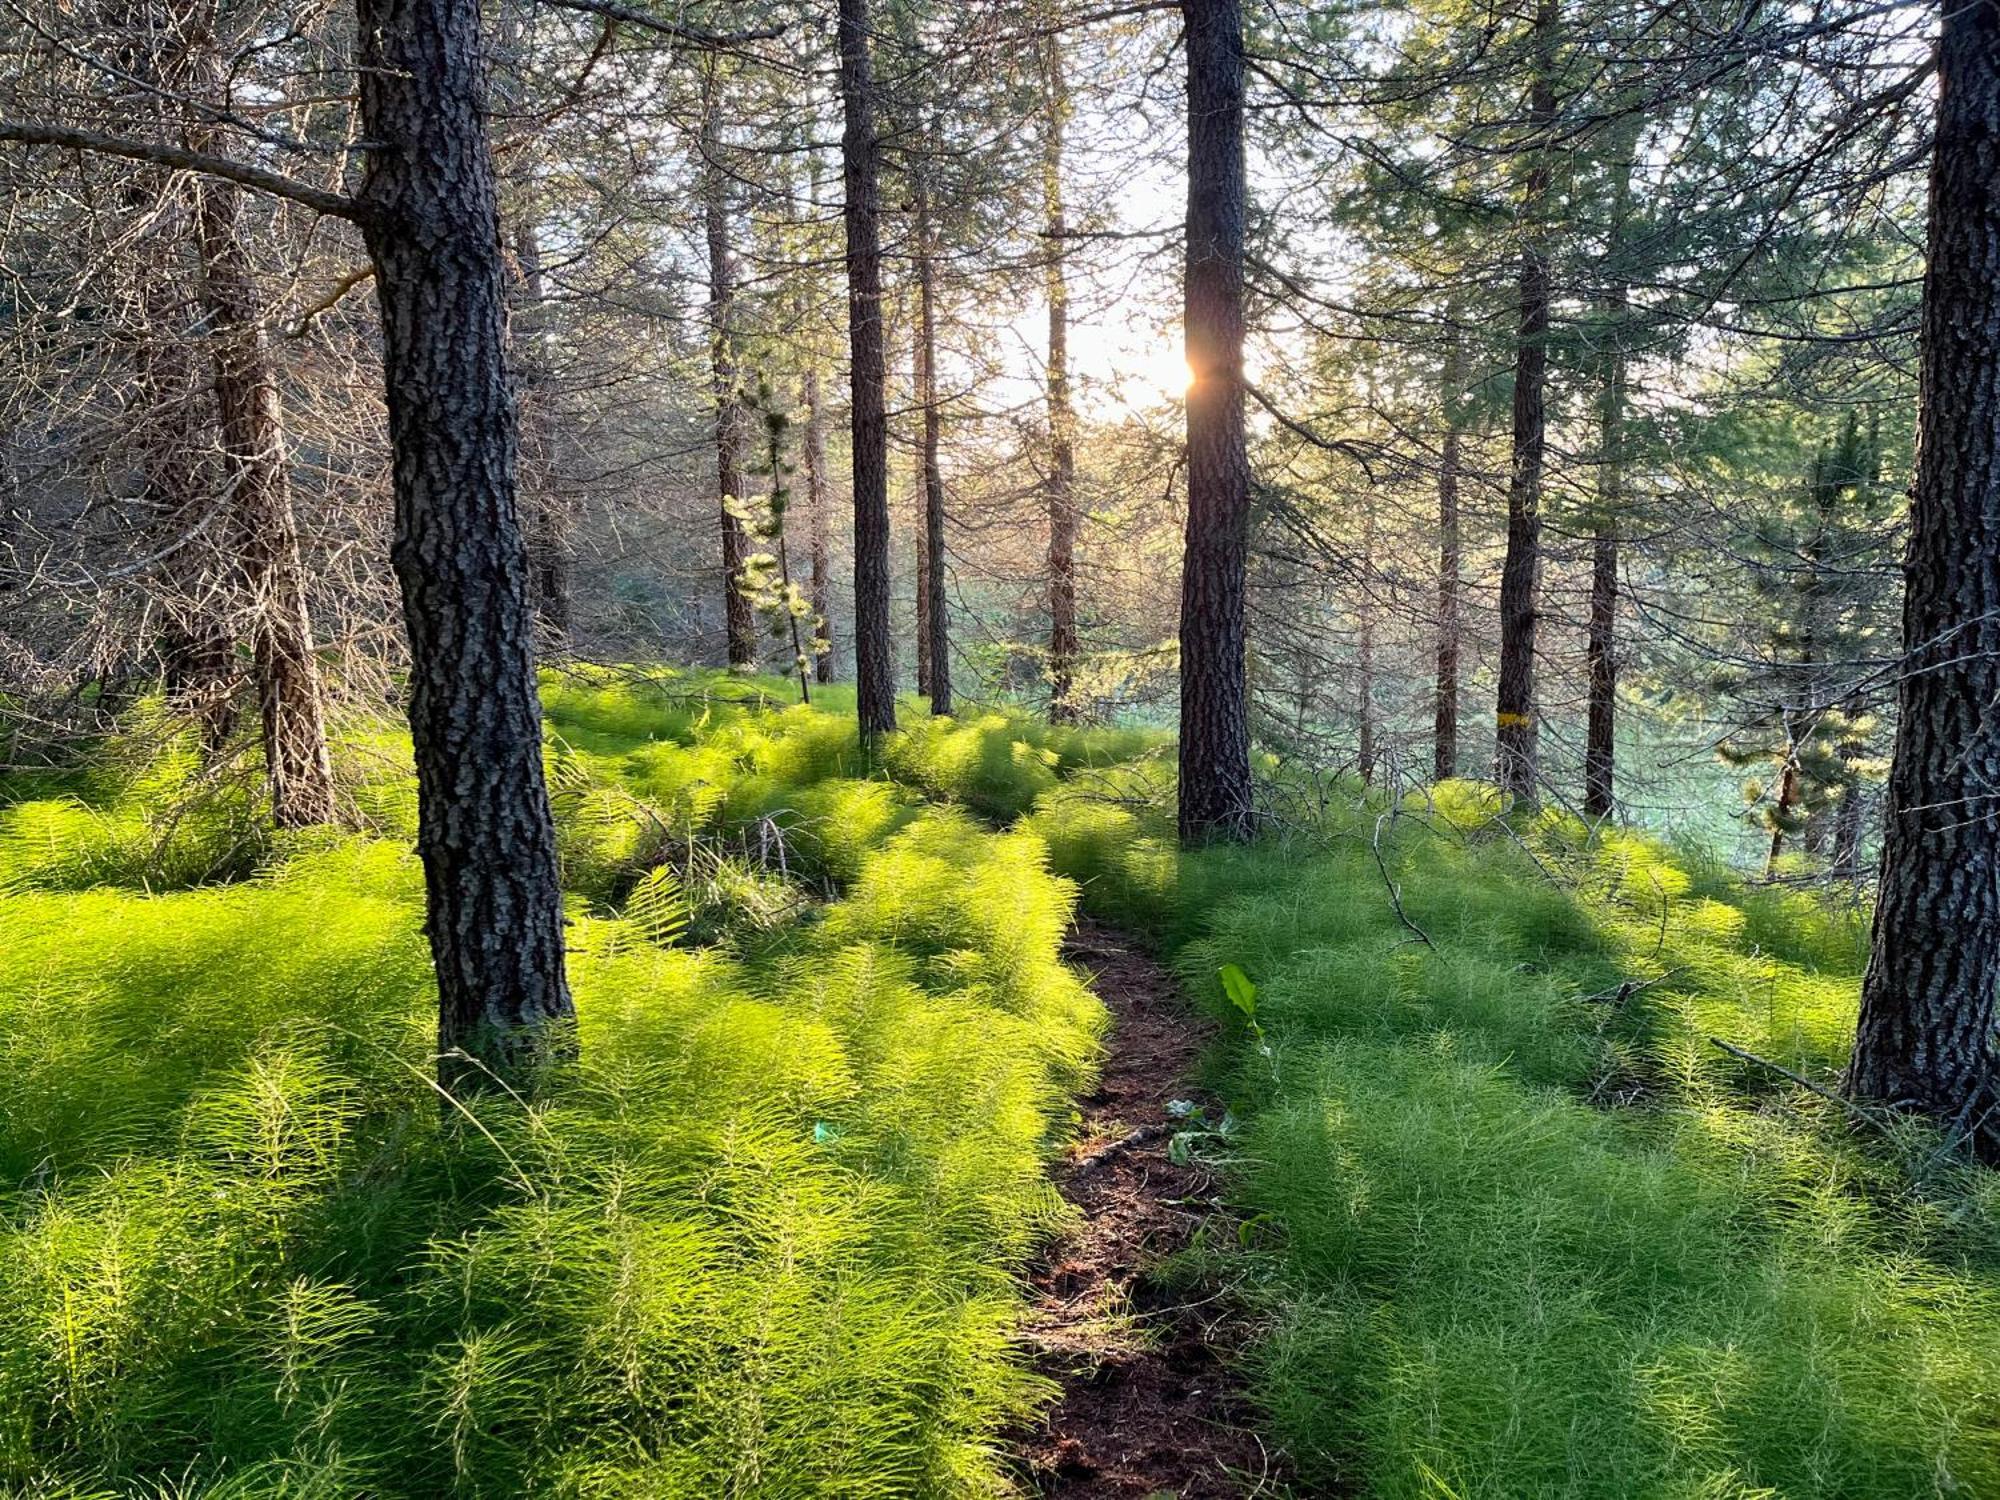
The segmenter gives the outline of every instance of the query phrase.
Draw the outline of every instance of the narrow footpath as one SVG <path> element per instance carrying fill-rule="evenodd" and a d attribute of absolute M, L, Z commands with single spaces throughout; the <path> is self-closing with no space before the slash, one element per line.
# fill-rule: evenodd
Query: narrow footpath
<path fill-rule="evenodd" d="M 1213 1176 L 1196 1163 L 1175 1163 L 1169 1153 L 1178 1122 L 1169 1103 L 1189 1099 L 1215 1117 L 1218 1108 L 1194 1092 L 1193 1075 L 1210 1027 L 1189 1011 L 1172 977 L 1120 932 L 1081 921 L 1065 946 L 1065 958 L 1088 974 L 1114 1021 L 1097 1090 L 1083 1101 L 1080 1138 L 1054 1175 L 1059 1190 L 1081 1213 L 1077 1229 L 1052 1245 L 1031 1277 L 1036 1294 L 1031 1334 L 1042 1372 L 1061 1383 L 1063 1395 L 1022 1445 L 1031 1486 L 1049 1500 L 1241 1500 L 1281 1493 L 1268 1455 L 1251 1429 L 1242 1394 L 1222 1356 L 1242 1342 L 1231 1299 L 1207 1289 L 1162 1289 L 1148 1278 L 1161 1260 L 1186 1246 L 1217 1209 Z"/>

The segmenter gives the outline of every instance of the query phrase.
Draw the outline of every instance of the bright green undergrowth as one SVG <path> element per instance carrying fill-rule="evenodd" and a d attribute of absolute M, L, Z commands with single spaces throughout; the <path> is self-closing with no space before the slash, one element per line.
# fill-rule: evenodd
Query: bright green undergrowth
<path fill-rule="evenodd" d="M 1043 1398 L 1016 1345 L 1019 1266 L 1062 1213 L 1044 1169 L 1098 1053 L 1103 1013 L 1056 953 L 1075 896 L 1032 831 L 999 832 L 864 768 L 844 714 L 786 707 L 781 685 L 605 672 L 549 681 L 549 762 L 569 880 L 581 1060 L 541 1079 L 527 1101 L 492 1096 L 445 1107 L 430 1082 L 433 1014 L 403 741 L 385 725 L 347 725 L 336 754 L 346 792 L 377 835 L 271 835 L 243 788 L 203 787 L 197 758 L 162 720 L 104 744 L 82 768 L 16 790 L 0 817 L 0 1492 L 61 1496 L 972 1496 L 1004 1488 L 996 1434 Z M 1130 746 L 1048 737 L 1001 713 L 961 742 L 938 730 L 891 748 L 899 776 L 976 810 L 1033 797 L 1057 770 L 1115 758 Z"/>
<path fill-rule="evenodd" d="M 1501 826 L 1485 789 L 1458 782 L 1398 811 L 1356 797 L 1304 836 L 1173 859 L 1167 820 L 1142 805 L 1157 776 L 1132 772 L 1119 800 L 1062 788 L 1030 820 L 1096 911 L 1149 930 L 1230 1028 L 1215 1080 L 1241 1123 L 1206 1146 L 1231 1164 L 1250 1248 L 1215 1252 L 1245 1283 L 1264 1332 L 1254 1358 L 1256 1391 L 1305 1491 L 1404 1497 L 1963 1497 L 2000 1494 L 2000 1175 L 1939 1158 L 1931 1138 L 1855 1136 L 1836 1108 L 1711 1045 L 1712 1035 L 1829 1084 L 1846 1054 L 1865 943 L 1863 914 L 1798 892 L 1747 889 L 1719 869 L 1648 840 L 1550 818 Z M 1217 971 L 1237 964 L 1255 984 L 1254 1024 L 1225 1001 Z M 1428 944 L 1395 916 L 1390 879 Z M 1621 982 L 1662 980 L 1614 1004 Z"/>

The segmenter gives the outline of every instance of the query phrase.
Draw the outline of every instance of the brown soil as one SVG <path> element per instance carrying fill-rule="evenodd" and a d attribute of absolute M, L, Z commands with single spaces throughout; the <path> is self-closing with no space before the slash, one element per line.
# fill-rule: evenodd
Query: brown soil
<path fill-rule="evenodd" d="M 1162 1290 L 1147 1274 L 1221 1213 L 1211 1174 L 1197 1164 L 1175 1164 L 1168 1151 L 1176 1127 L 1168 1101 L 1190 1098 L 1214 1118 L 1218 1108 L 1193 1091 L 1191 1077 L 1207 1028 L 1189 1012 L 1171 976 L 1114 930 L 1081 922 L 1066 945 L 1065 957 L 1088 972 L 1114 1020 L 1098 1089 L 1083 1102 L 1080 1138 L 1056 1173 L 1057 1186 L 1082 1215 L 1076 1230 L 1053 1245 L 1031 1277 L 1037 1298 L 1031 1332 L 1042 1371 L 1062 1384 L 1062 1396 L 1022 1446 L 1035 1492 L 1064 1500 L 1234 1500 L 1278 1493 L 1270 1459 L 1248 1425 L 1245 1403 L 1227 1361 L 1240 1339 L 1228 1293 L 1212 1288 Z"/>

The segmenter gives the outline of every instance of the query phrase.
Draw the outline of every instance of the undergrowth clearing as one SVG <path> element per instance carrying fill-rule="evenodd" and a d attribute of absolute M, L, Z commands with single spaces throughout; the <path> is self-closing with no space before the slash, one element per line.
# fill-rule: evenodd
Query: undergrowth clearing
<path fill-rule="evenodd" d="M 1266 1329 L 1256 1360 L 1257 1394 L 1305 1492 L 1407 1497 L 1962 1497 L 2000 1494 L 2000 1174 L 1964 1165 L 1924 1131 L 1856 1131 L 1839 1108 L 1713 1046 L 1711 1036 L 1828 1085 L 1844 1059 L 1865 951 L 1865 915 L 1797 893 L 1748 888 L 1692 855 L 1557 816 L 1502 822 L 1486 789 L 1457 782 L 1395 810 L 1353 788 L 1291 837 L 1174 858 L 1169 816 L 1144 807 L 1153 774 L 1130 773 L 1122 800 L 1057 790 L 1030 821 L 1099 914 L 1151 933 L 1198 996 L 1231 1021 L 1233 1039 L 1213 1065 L 1233 1119 L 1195 1144 L 1234 1172 L 1243 1231 L 1209 1250 L 1207 1271 L 1233 1279 Z M 1217 975 L 1237 965 L 1255 989 L 1234 1005 Z"/>
<path fill-rule="evenodd" d="M 1155 944 L 1225 1025 L 1209 1076 L 1230 1117 L 1192 1120 L 1179 1142 L 1222 1172 L 1238 1215 L 1161 1272 L 1237 1298 L 1254 1325 L 1253 1390 L 1301 1492 L 1401 1497 L 1962 1497 L 2000 1494 L 2000 1174 L 1968 1166 L 1920 1128 L 1863 1126 L 1775 1070 L 1831 1085 L 1844 1059 L 1866 939 L 1863 912 L 1744 884 L 1694 852 L 1556 816 L 1503 818 L 1485 788 L 1452 782 L 1394 808 L 1358 787 L 1315 788 L 1288 832 L 1247 848 L 1176 852 L 1157 736 L 1048 729 L 1002 711 L 913 724 L 869 771 L 839 692 L 814 709 L 785 706 L 785 684 L 599 670 L 548 681 L 548 763 L 570 896 L 581 1059 L 541 1077 L 530 1098 L 439 1108 L 406 746 L 388 726 L 345 725 L 336 758 L 360 833 L 275 836 L 258 819 L 246 775 L 203 775 L 193 748 L 146 708 L 81 763 L 0 787 L 0 1488 L 27 1496 L 982 1496 L 1008 1490 L 1001 1435 L 1049 1397 L 1020 1353 L 1021 1269 L 1064 1213 L 1046 1171 L 1098 1062 L 1105 1014 L 1057 955 L 1075 901 Z"/>
<path fill-rule="evenodd" d="M 568 878 L 581 1061 L 549 1073 L 526 1100 L 488 1097 L 446 1109 L 432 1087 L 435 998 L 420 930 L 422 874 L 406 847 L 415 803 L 400 735 L 350 724 L 339 748 L 343 784 L 373 835 L 270 835 L 239 778 L 201 785 L 194 749 L 146 711 L 77 771 L 16 779 L 0 815 L 0 1383 L 0 1488 L 17 1495 L 470 1496 L 981 1495 L 1006 1487 L 994 1436 L 1047 1394 L 1016 1348 L 1020 1267 L 1062 1212 L 1044 1170 L 1099 1053 L 1102 1007 L 1057 956 L 1075 896 L 1030 832 L 995 832 L 890 780 L 863 777 L 849 717 L 759 701 L 754 683 L 608 673 L 549 681 L 549 760 Z M 896 774 L 975 806 L 1027 805 L 1066 768 L 1132 749 L 1131 737 L 1051 736 L 999 714 L 912 734 L 894 748 Z"/>

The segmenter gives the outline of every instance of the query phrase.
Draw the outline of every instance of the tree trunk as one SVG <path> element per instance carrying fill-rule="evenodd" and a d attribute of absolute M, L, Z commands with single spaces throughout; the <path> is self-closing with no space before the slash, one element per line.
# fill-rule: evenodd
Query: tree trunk
<path fill-rule="evenodd" d="M 920 576 L 927 585 L 918 627 L 928 646 L 928 694 L 933 715 L 948 716 L 953 710 L 948 628 L 946 573 L 946 503 L 940 456 L 942 418 L 937 386 L 936 255 L 928 182 L 920 166 L 915 189 L 915 226 L 919 305 L 918 328 L 918 397 L 922 410 L 921 469 L 923 502 L 922 567 Z"/>
<path fill-rule="evenodd" d="M 558 651 L 568 647 L 573 629 L 573 519 L 559 461 L 560 429 L 554 401 L 545 283 L 538 230 L 525 219 L 516 226 L 514 237 L 517 278 L 512 336 L 521 430 L 521 486 L 536 615 L 545 641 Z"/>
<path fill-rule="evenodd" d="M 701 181 L 708 266 L 712 391 L 716 409 L 715 438 L 727 662 L 732 670 L 749 671 L 756 666 L 757 638 L 754 610 L 746 585 L 745 566 L 750 549 L 743 517 L 742 453 L 745 439 L 743 407 L 737 381 L 734 317 L 735 263 L 730 237 L 728 186 L 721 162 L 719 83 L 712 58 L 706 82 L 700 139 L 702 155 Z"/>
<path fill-rule="evenodd" d="M 234 183 L 211 179 L 200 183 L 197 225 L 203 272 L 203 296 L 213 344 L 222 459 L 240 555 L 273 816 L 279 827 L 294 828 L 333 822 L 336 816 L 336 796 L 326 737 L 321 679 L 313 642 L 278 394 L 263 334 L 260 304 L 239 221 L 241 189 Z"/>
<path fill-rule="evenodd" d="M 851 419 L 855 560 L 855 643 L 858 721 L 865 746 L 895 729 L 894 665 L 890 634 L 890 531 L 887 495 L 887 444 L 879 221 L 879 144 L 875 131 L 868 0 L 840 0 L 838 18 L 841 93 L 843 102 L 843 181 L 851 363 Z"/>
<path fill-rule="evenodd" d="M 1995 987 L 2000 981 L 2000 753 L 1994 705 L 2000 702 L 2000 388 L 2000 11 L 1989 5 L 1945 6 L 1938 54 L 1939 108 L 1930 183 L 1929 242 L 1920 363 L 1920 446 L 1906 565 L 1905 650 L 1878 901 L 1848 1087 L 1857 1096 L 1913 1106 L 1992 1140 L 2000 1046 L 1996 1044 Z"/>
<path fill-rule="evenodd" d="M 1188 193 L 1184 295 L 1186 358 L 1193 378 L 1186 397 L 1188 506 L 1182 579 L 1178 827 L 1184 843 L 1248 836 L 1253 814 L 1246 675 L 1245 576 L 1248 546 L 1250 477 L 1245 444 L 1243 350 L 1245 328 L 1244 273 L 1247 191 L 1243 125 L 1245 67 L 1240 0 L 1188 0 L 1183 7 L 1188 74 Z"/>
<path fill-rule="evenodd" d="M 1863 827 L 1863 795 L 1859 782 L 1850 782 L 1843 790 L 1840 803 L 1835 816 L 1831 851 L 1832 873 L 1843 878 L 1858 879 Z"/>
<path fill-rule="evenodd" d="M 1051 34 L 1042 44 L 1044 114 L 1042 180 L 1045 233 L 1045 290 L 1049 318 L 1046 366 L 1046 393 L 1049 429 L 1049 470 L 1047 479 L 1050 721 L 1059 724 L 1076 722 L 1077 710 L 1073 700 L 1075 665 L 1080 649 L 1077 621 L 1074 551 L 1078 526 L 1075 502 L 1075 415 L 1071 397 L 1068 358 L 1067 220 L 1062 180 L 1065 133 L 1070 103 L 1059 38 Z"/>
<path fill-rule="evenodd" d="M 156 227 L 143 237 L 131 297 L 139 306 L 143 327 L 135 358 L 135 391 L 128 424 L 137 446 L 159 560 L 152 589 L 164 619 L 157 647 L 164 688 L 171 706 L 194 722 L 206 753 L 222 751 L 234 729 L 236 682 L 233 620 L 239 588 L 227 530 L 215 512 L 226 510 L 225 497 L 206 484 L 193 449 L 216 425 L 211 406 L 213 379 L 202 394 L 187 336 L 188 269 L 178 254 L 188 239 L 189 188 L 182 188 L 174 174 L 147 172 L 129 194 L 135 226 L 150 218 Z"/>
<path fill-rule="evenodd" d="M 1624 502 L 1624 424 L 1626 389 L 1626 359 L 1617 342 L 1626 300 L 1622 285 L 1608 299 L 1614 343 L 1608 357 L 1600 410 L 1600 444 L 1597 511 L 1594 521 L 1592 578 L 1587 617 L 1587 661 L 1588 693 L 1583 806 L 1587 815 L 1600 819 L 1611 815 L 1615 806 L 1615 746 L 1617 677 L 1616 624 L 1618 598 L 1619 518 Z"/>
<path fill-rule="evenodd" d="M 549 1028 L 574 1014 L 564 977 L 564 922 L 553 826 L 543 772 L 526 555 L 516 507 L 516 418 L 506 365 L 505 277 L 481 92 L 482 62 L 478 0 L 358 0 L 361 121 L 372 148 L 359 197 L 381 311 L 395 510 L 394 558 L 411 648 L 410 717 L 419 788 L 418 849 L 427 874 L 427 930 L 439 984 L 440 1079 L 449 1088 L 516 1072 L 564 1038 Z"/>
<path fill-rule="evenodd" d="M 1644 118 L 1634 110 L 1619 124 L 1611 172 L 1612 190 L 1605 261 L 1611 278 L 1603 298 L 1605 352 L 1599 412 L 1600 447 L 1587 632 L 1588 692 L 1583 802 L 1586 814 L 1599 818 L 1609 817 L 1615 808 L 1615 746 L 1617 677 L 1616 626 L 1618 602 L 1619 530 L 1625 499 L 1625 428 L 1628 374 L 1626 344 L 1629 306 L 1628 271 L 1622 264 L 1637 142 Z"/>
<path fill-rule="evenodd" d="M 1357 700 L 1358 744 L 1357 762 L 1359 775 L 1364 785 L 1372 785 L 1377 767 L 1376 652 L 1374 617 L 1373 582 L 1375 575 L 1375 512 L 1372 494 L 1363 498 L 1361 561 L 1363 578 L 1368 582 L 1363 594 L 1357 642 L 1358 688 Z"/>
<path fill-rule="evenodd" d="M 1795 743 L 1788 730 L 1786 756 L 1781 769 L 1774 802 L 1774 816 L 1767 847 L 1763 878 L 1767 883 L 1774 878 L 1777 863 L 1783 852 L 1785 833 L 1784 823 L 1798 799 L 1799 785 L 1799 768 Z"/>
<path fill-rule="evenodd" d="M 810 516 L 810 601 L 815 614 L 815 634 L 821 648 L 815 652 L 815 677 L 820 684 L 832 681 L 830 606 L 829 496 L 826 470 L 825 433 L 818 365 L 809 364 L 802 382 L 802 399 L 806 414 L 804 457 Z"/>
<path fill-rule="evenodd" d="M 1549 267 L 1539 221 L 1551 183 L 1551 131 L 1556 113 L 1554 89 L 1555 0 L 1540 0 L 1535 23 L 1536 62 L 1529 109 L 1533 152 L 1521 206 L 1522 245 L 1519 278 L 1519 321 L 1512 407 L 1512 458 L 1508 502 L 1508 529 L 1500 592 L 1500 657 L 1496 715 L 1495 778 L 1501 789 L 1527 804 L 1537 796 L 1536 638 L 1539 614 L 1541 495 L 1546 436 L 1545 395 L 1550 300 Z"/>
<path fill-rule="evenodd" d="M 912 457 L 910 492 L 913 514 L 915 590 L 914 625 L 917 693 L 928 700 L 932 689 L 932 639 L 929 628 L 931 608 L 931 555 L 929 551 L 923 443 L 923 392 L 927 383 L 924 369 L 925 347 L 918 322 L 911 322 L 911 406 L 917 409 L 918 429 L 909 447 Z M 898 312 L 903 311 L 898 298 Z"/>
<path fill-rule="evenodd" d="M 1440 783 L 1457 775 L 1461 624 L 1462 552 L 1459 490 L 1462 470 L 1463 345 L 1456 306 L 1447 306 L 1447 326 L 1440 396 L 1445 424 L 1437 480 L 1439 547 L 1433 778 Z"/>

